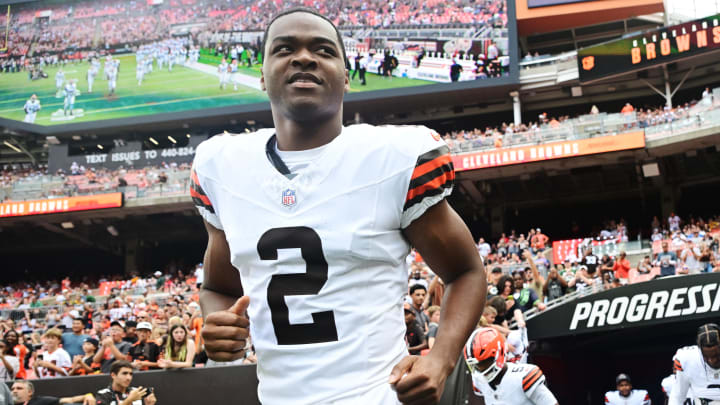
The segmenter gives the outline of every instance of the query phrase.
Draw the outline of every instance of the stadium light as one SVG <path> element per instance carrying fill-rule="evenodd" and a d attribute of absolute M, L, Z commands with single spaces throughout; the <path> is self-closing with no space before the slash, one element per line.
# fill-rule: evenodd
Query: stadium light
<path fill-rule="evenodd" d="M 156 145 L 160 145 L 159 144 L 154 138 L 150 137 L 149 140 L 151 142 Z"/>
<path fill-rule="evenodd" d="M 172 136 L 168 136 L 168 139 L 174 144 L 178 143 L 177 142 Z"/>
<path fill-rule="evenodd" d="M 17 147 L 14 145 L 10 143 L 6 140 L 5 142 L 4 140 L 4 144 L 13 150 L 19 153 L 22 153 L 22 150 L 21 150 Z"/>
<path fill-rule="evenodd" d="M 188 139 L 192 137 L 191 136 L 188 132 L 188 134 L 186 134 L 186 136 Z"/>
<path fill-rule="evenodd" d="M 97 148 L 101 150 L 105 149 L 104 148 L 101 144 L 97 144 Z"/>
<path fill-rule="evenodd" d="M 71 222 L 62 222 L 61 225 L 62 228 L 65 229 L 72 229 L 74 228 L 74 224 Z"/>

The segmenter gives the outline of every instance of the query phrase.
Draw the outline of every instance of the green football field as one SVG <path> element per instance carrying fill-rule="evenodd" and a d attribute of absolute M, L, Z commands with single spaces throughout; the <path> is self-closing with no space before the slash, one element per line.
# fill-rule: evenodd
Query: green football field
<path fill-rule="evenodd" d="M 26 72 L 7 74 L 0 74 L 0 117 L 21 121 L 26 117 L 22 107 L 32 94 L 37 94 L 42 107 L 34 123 L 41 125 L 52 125 L 91 121 L 210 108 L 267 101 L 266 93 L 250 87 L 239 86 L 236 92 L 231 84 L 224 90 L 219 89 L 219 80 L 215 75 L 176 65 L 171 73 L 166 69 L 159 71 L 155 63 L 153 73 L 146 74 L 141 86 L 137 85 L 134 55 L 119 56 L 120 66 L 115 95 L 108 98 L 108 85 L 101 68 L 96 77 L 92 93 L 88 93 L 86 75 L 89 63 L 69 64 L 63 68 L 66 80 L 77 79 L 80 95 L 76 97 L 75 109 L 82 109 L 84 115 L 70 120 L 57 120 L 58 110 L 62 110 L 64 99 L 56 97 L 54 76 L 58 68 L 46 67 L 47 79 L 30 81 Z M 351 82 L 351 92 L 375 90 L 431 84 L 432 82 L 399 78 L 389 79 L 367 74 L 367 86 L 361 86 L 358 79 Z M 260 66 L 244 67 L 239 71 L 250 76 L 260 77 Z M 53 113 L 57 119 L 51 120 Z"/>

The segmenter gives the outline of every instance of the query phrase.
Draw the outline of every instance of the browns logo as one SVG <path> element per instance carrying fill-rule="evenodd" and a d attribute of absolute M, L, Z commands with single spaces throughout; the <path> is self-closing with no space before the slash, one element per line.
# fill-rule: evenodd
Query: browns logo
<path fill-rule="evenodd" d="M 583 70 L 588 70 L 588 71 L 593 69 L 595 66 L 594 56 L 588 56 L 582 59 Z"/>
<path fill-rule="evenodd" d="M 440 141 L 442 139 L 440 135 L 437 132 L 433 131 L 432 130 L 431 135 L 435 141 Z"/>

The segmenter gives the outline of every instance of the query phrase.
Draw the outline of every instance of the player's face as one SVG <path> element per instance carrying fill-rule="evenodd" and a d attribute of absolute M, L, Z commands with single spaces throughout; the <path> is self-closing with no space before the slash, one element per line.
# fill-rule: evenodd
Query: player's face
<path fill-rule="evenodd" d="M 262 71 L 261 84 L 267 92 L 274 110 L 293 121 L 302 122 L 310 122 L 333 117 L 341 111 L 344 92 L 349 91 L 349 81 L 343 58 L 341 45 L 331 24 L 318 16 L 303 12 L 297 12 L 278 18 L 270 27 L 265 51 L 266 55 Z"/>
<path fill-rule="evenodd" d="M 632 389 L 632 386 L 630 382 L 626 381 L 621 381 L 617 386 L 617 390 L 619 391 L 622 396 L 627 397 L 630 393 Z"/>
<path fill-rule="evenodd" d="M 706 363 L 711 367 L 715 369 L 720 369 L 720 345 L 709 347 L 702 347 L 701 349 L 703 357 Z"/>

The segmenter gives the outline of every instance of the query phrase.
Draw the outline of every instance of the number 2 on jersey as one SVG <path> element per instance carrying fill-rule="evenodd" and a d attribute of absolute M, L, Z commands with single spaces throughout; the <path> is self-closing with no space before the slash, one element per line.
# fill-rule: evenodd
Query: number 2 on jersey
<path fill-rule="evenodd" d="M 313 322 L 308 324 L 289 324 L 289 310 L 284 298 L 289 295 L 305 295 L 318 294 L 328 279 L 328 266 L 322 250 L 322 243 L 320 237 L 313 229 L 306 227 L 287 227 L 270 229 L 262 235 L 258 242 L 257 249 L 261 260 L 278 260 L 278 250 L 285 249 L 299 248 L 306 265 L 306 273 L 292 274 L 277 274 L 272 276 L 267 291 L 267 298 L 271 313 L 271 318 L 278 344 L 283 345 L 309 344 L 334 341 L 338 340 L 337 331 L 333 310 L 312 313 Z"/>

